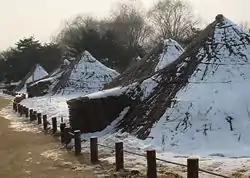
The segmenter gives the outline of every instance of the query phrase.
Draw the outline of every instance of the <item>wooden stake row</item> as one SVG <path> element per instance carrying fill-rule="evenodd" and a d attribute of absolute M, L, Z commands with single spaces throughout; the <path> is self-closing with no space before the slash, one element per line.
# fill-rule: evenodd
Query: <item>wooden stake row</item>
<path fill-rule="evenodd" d="M 74 141 L 75 155 L 77 156 L 81 155 L 81 134 L 80 130 L 76 130 L 72 134 L 70 127 L 66 126 L 62 118 L 60 125 L 60 136 L 62 144 L 68 144 L 73 137 Z M 43 123 L 43 129 L 47 132 L 48 126 L 47 115 L 43 115 L 39 113 L 20 104 L 13 102 L 13 110 L 19 113 L 20 116 L 25 115 L 25 117 L 30 117 L 30 122 L 37 120 L 38 125 Z M 147 178 L 157 178 L 157 171 L 156 154 L 156 150 L 147 150 L 147 157 L 146 155 L 147 163 Z M 187 178 L 199 178 L 199 158 L 188 158 L 187 161 Z M 116 172 L 124 168 L 124 157 L 123 142 L 116 142 L 115 145 L 115 158 Z M 90 161 L 94 164 L 98 163 L 98 137 L 90 137 Z M 52 121 L 52 132 L 54 135 L 57 131 L 57 118 L 53 116 Z"/>
<path fill-rule="evenodd" d="M 37 123 L 38 125 L 43 124 L 43 128 L 46 132 L 48 130 L 48 126 L 49 122 L 47 120 L 47 115 L 41 115 L 43 114 L 28 108 L 27 107 L 22 105 L 19 103 L 13 102 L 13 110 L 19 114 L 21 116 L 25 116 L 25 117 L 30 119 L 30 122 L 37 121 Z M 57 118 L 55 117 L 53 118 L 52 119 L 52 132 L 54 135 L 57 131 Z"/>

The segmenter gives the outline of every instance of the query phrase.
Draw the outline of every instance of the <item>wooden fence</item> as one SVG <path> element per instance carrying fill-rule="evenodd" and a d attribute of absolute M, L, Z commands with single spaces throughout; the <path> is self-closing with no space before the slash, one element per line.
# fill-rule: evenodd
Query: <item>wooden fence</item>
<path fill-rule="evenodd" d="M 124 169 L 124 153 L 126 153 L 138 156 L 145 157 L 147 160 L 147 178 L 157 178 L 157 165 L 156 161 L 161 161 L 167 163 L 185 167 L 187 168 L 187 178 L 199 178 L 199 172 L 203 172 L 212 175 L 225 178 L 230 178 L 227 176 L 223 175 L 201 169 L 199 167 L 199 158 L 187 158 L 187 164 L 182 164 L 160 159 L 156 157 L 156 152 L 154 149 L 146 151 L 146 155 L 134 153 L 123 149 L 123 142 L 119 142 L 115 143 L 115 148 L 104 145 L 98 143 L 98 137 L 91 137 L 89 141 L 90 145 L 90 159 L 91 163 L 96 164 L 98 161 L 98 146 L 110 148 L 115 150 L 115 165 L 117 171 Z M 60 131 L 57 130 L 57 117 L 53 117 L 51 120 L 51 128 L 52 134 L 60 136 L 61 143 L 66 145 L 74 138 L 74 151 L 76 156 L 80 155 L 82 150 L 81 145 L 82 142 L 81 137 L 81 132 L 78 130 L 72 131 L 70 127 L 68 127 L 61 119 L 60 127 Z M 44 115 L 18 103 L 13 102 L 13 110 L 19 114 L 19 116 L 23 116 L 27 118 L 30 118 L 30 122 L 37 121 L 37 125 L 43 124 L 43 129 L 47 132 L 49 128 L 50 122 L 48 122 L 48 118 L 46 114 Z"/>

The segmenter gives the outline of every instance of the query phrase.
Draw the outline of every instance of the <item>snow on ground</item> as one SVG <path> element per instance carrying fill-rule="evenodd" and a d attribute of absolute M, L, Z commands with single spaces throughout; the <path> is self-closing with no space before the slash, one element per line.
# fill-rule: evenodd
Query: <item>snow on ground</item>
<path fill-rule="evenodd" d="M 98 136 L 98 143 L 114 148 L 115 142 L 123 141 L 124 145 L 124 150 L 145 155 L 145 151 L 149 148 L 154 148 L 151 144 L 144 141 L 140 140 L 133 136 L 127 133 L 114 132 L 113 128 L 125 115 L 129 108 L 127 106 L 120 114 L 118 118 L 114 121 L 104 130 L 100 132 L 86 134 L 82 134 L 82 138 L 88 140 L 92 136 Z M 68 99 L 76 97 L 78 95 L 72 96 L 73 95 L 65 97 L 66 96 L 58 96 L 53 98 L 45 97 L 39 97 L 25 100 L 21 103 L 27 106 L 32 106 L 32 108 L 47 114 L 51 117 L 54 116 L 64 116 L 65 120 L 68 117 L 67 106 L 65 102 Z M 244 158 L 214 157 L 211 156 L 207 157 L 201 157 L 200 166 L 202 168 L 220 173 L 228 174 L 232 172 L 232 171 L 248 169 L 248 166 L 250 162 L 250 158 Z M 22 122 L 26 120 L 25 119 L 18 117 L 17 114 L 12 111 L 12 105 L 0 111 L 0 115 L 12 120 L 11 128 L 13 128 L 17 131 L 24 131 L 39 132 L 36 124 L 31 124 L 27 122 Z M 187 155 L 178 154 L 173 151 L 175 150 L 165 150 L 157 149 L 157 157 L 170 161 L 186 164 Z M 141 170 L 145 169 L 146 162 L 145 158 L 125 153 L 125 166 L 128 168 Z M 114 162 L 114 151 L 109 148 L 99 146 L 99 151 L 101 160 L 106 160 L 112 163 Z M 180 174 L 184 174 L 183 171 L 187 169 L 185 168 L 168 164 L 163 164 L 165 165 L 161 165 L 163 169 L 167 168 L 171 170 Z M 89 152 L 89 142 L 83 142 L 82 146 L 84 152 Z M 9 99 L 13 99 L 13 97 L 8 97 L 2 94 L 0 96 Z M 212 177 L 205 174 L 201 177 Z M 164 163 L 159 162 L 159 165 Z"/>
<path fill-rule="evenodd" d="M 168 65 L 174 61 L 183 53 L 184 49 L 175 41 L 171 39 L 168 39 L 164 40 L 164 46 L 163 51 L 160 55 L 159 57 L 159 61 L 156 67 L 155 66 L 155 71 L 157 71 L 164 68 Z"/>
<path fill-rule="evenodd" d="M 58 127 L 60 123 L 60 118 L 63 118 L 65 122 L 67 122 L 69 118 L 69 115 L 68 106 L 66 102 L 67 100 L 81 96 L 83 96 L 83 94 L 81 93 L 74 93 L 76 94 L 66 95 L 48 95 L 41 97 L 39 97 L 29 98 L 22 101 L 21 104 L 37 111 L 37 112 L 41 112 L 43 114 L 47 114 L 48 119 L 49 118 L 56 117 L 58 118 Z M 50 118 L 48 121 L 50 122 Z"/>
<path fill-rule="evenodd" d="M 4 94 L 3 93 L 1 89 L 0 90 L 0 97 L 8 100 L 12 100 L 10 101 L 14 100 L 14 97 L 10 95 Z"/>

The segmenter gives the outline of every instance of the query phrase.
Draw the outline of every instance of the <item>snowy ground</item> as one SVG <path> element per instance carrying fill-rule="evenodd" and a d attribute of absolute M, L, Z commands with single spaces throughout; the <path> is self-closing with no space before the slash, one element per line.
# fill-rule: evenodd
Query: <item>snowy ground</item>
<path fill-rule="evenodd" d="M 128 108 L 125 108 L 121 113 L 118 119 L 115 121 L 103 131 L 89 134 L 83 134 L 82 137 L 87 140 L 92 136 L 98 136 L 98 143 L 115 148 L 114 147 L 116 141 L 123 141 L 124 145 L 124 149 L 131 152 L 141 154 L 145 154 L 145 152 L 148 148 L 152 148 L 154 147 L 145 141 L 139 140 L 131 135 L 126 133 L 114 133 L 113 128 L 122 117 L 127 112 Z M 250 158 L 244 156 L 235 158 L 231 157 L 218 157 L 214 156 L 206 157 L 202 157 L 201 153 L 200 162 L 200 168 L 211 171 L 228 175 L 234 172 L 240 171 L 245 174 L 250 174 L 248 167 L 250 163 Z M 26 99 L 21 103 L 25 105 L 33 108 L 38 111 L 48 114 L 49 117 L 56 116 L 63 116 L 66 120 L 68 117 L 68 110 L 66 100 L 72 98 L 76 97 L 76 95 L 70 95 L 72 96 L 36 97 L 38 98 Z M 0 114 L 13 121 L 10 126 L 18 130 L 22 129 L 26 131 L 39 131 L 31 124 L 21 122 L 24 121 L 13 112 L 11 106 L 10 106 L 0 112 Z M 166 150 L 157 149 L 157 157 L 170 161 L 179 163 L 186 164 L 186 160 L 189 155 L 183 155 L 176 153 L 174 149 L 170 149 Z M 128 154 L 129 153 L 125 153 L 125 163 L 126 167 L 141 170 L 145 169 L 146 162 L 145 158 Z M 113 163 L 114 161 L 114 151 L 109 148 L 99 146 L 100 158 L 103 160 L 107 160 Z M 169 164 L 164 164 L 159 161 L 159 169 L 170 169 L 177 173 L 181 175 L 185 175 L 185 168 L 178 166 L 173 166 Z M 82 146 L 84 151 L 89 152 L 89 142 L 84 142 Z M 8 99 L 12 99 L 14 98 L 1 94 L 0 96 Z M 206 174 L 202 174 L 202 177 L 212 177 Z M 81 94 L 77 94 L 78 97 Z"/>

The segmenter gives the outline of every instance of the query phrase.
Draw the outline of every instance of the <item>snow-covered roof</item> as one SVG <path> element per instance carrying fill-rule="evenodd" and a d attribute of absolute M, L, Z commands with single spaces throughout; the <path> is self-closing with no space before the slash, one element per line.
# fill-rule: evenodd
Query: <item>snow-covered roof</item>
<path fill-rule="evenodd" d="M 51 84 L 49 85 L 46 93 L 59 94 L 59 93 L 64 94 L 69 94 L 79 92 L 87 94 L 101 90 L 105 84 L 109 82 L 119 75 L 116 71 L 109 68 L 104 65 L 97 60 L 87 51 L 85 51 L 77 58 L 71 62 L 62 69 L 56 70 L 53 74 L 48 77 L 41 80 L 35 83 L 30 87 L 39 87 L 39 84 L 50 82 Z"/>
<path fill-rule="evenodd" d="M 17 87 L 16 87 L 15 91 L 24 92 L 26 92 L 26 84 L 39 80 L 49 75 L 48 73 L 41 65 L 37 64 L 36 64 L 29 73 L 25 76 Z"/>
<path fill-rule="evenodd" d="M 159 56 L 159 61 L 155 68 L 155 71 L 161 70 L 174 61 L 183 53 L 184 49 L 174 40 L 170 39 L 166 39 L 165 41 L 164 39 L 164 46 L 163 51 Z"/>
<path fill-rule="evenodd" d="M 184 50 L 183 49 L 177 42 L 172 39 L 165 39 L 165 40 L 161 42 L 147 55 L 143 58 L 137 57 L 136 59 L 136 63 L 130 67 L 123 73 L 108 85 L 107 88 L 123 85 L 123 86 L 140 80 L 144 78 L 145 79 L 151 76 L 156 72 L 162 69 L 173 62 L 174 61 L 182 54 Z"/>

